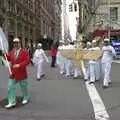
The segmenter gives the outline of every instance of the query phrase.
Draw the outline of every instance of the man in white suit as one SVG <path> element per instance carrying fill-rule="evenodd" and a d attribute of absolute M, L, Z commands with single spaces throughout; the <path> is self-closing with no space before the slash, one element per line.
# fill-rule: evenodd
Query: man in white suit
<path fill-rule="evenodd" d="M 47 63 L 48 61 L 49 63 L 49 61 L 43 49 L 42 48 L 42 44 L 40 43 L 38 43 L 37 48 L 35 51 L 33 58 L 33 62 L 37 68 L 37 80 L 40 81 L 41 79 L 45 74 L 43 72 L 43 64 L 45 59 Z"/>
<path fill-rule="evenodd" d="M 114 56 L 116 56 L 116 54 L 115 50 L 110 44 L 110 40 L 108 39 L 104 39 L 104 45 L 102 49 L 103 53 L 102 59 L 101 63 L 102 61 L 102 66 L 104 75 L 103 88 L 107 88 L 111 82 L 110 75 L 112 61 Z"/>

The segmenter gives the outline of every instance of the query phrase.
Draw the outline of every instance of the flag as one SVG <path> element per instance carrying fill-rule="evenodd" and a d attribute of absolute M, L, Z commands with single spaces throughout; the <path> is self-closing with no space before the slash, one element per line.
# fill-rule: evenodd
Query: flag
<path fill-rule="evenodd" d="M 0 28 L 0 49 L 3 51 L 5 51 L 5 53 L 8 53 L 8 41 L 1 27 Z M 9 62 L 8 62 L 6 54 L 5 55 L 5 60 L 3 60 L 4 63 L 7 68 L 8 66 L 8 68 L 10 75 L 12 74 Z"/>
<path fill-rule="evenodd" d="M 0 28 L 0 49 L 6 52 L 7 54 L 8 50 L 8 41 L 1 27 Z"/>

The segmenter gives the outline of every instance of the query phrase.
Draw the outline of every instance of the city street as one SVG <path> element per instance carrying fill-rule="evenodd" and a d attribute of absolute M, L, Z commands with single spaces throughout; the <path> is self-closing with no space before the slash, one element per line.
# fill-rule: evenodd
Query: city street
<path fill-rule="evenodd" d="M 7 110 L 3 107 L 6 103 L 7 91 L 8 73 L 6 68 L 4 66 L 0 65 L 0 96 L 0 120 L 95 120 L 95 111 L 93 107 L 92 103 L 87 91 L 85 82 L 81 79 L 66 78 L 66 77 L 59 74 L 59 71 L 56 66 L 56 68 L 50 68 L 48 64 L 45 67 L 46 76 L 40 81 L 36 81 L 35 69 L 34 67 L 30 65 L 28 70 L 29 74 L 29 80 L 28 78 L 30 95 L 30 100 L 29 104 L 23 106 L 22 104 L 16 106 L 18 107 L 8 110 Z M 99 82 L 95 83 L 95 86 L 105 106 L 107 113 L 109 114 L 110 120 L 119 120 L 120 118 L 120 113 L 119 115 L 120 107 L 120 76 L 119 72 L 120 70 L 120 64 L 118 63 L 113 63 L 112 70 L 112 75 L 111 79 L 112 81 L 112 85 L 107 89 L 103 89 L 102 86 L 102 80 Z M 17 84 L 16 95 L 21 97 L 21 93 L 18 85 Z M 103 120 L 108 120 L 107 118 L 105 119 L 100 119 Z M 20 102 L 18 99 L 18 103 Z"/>

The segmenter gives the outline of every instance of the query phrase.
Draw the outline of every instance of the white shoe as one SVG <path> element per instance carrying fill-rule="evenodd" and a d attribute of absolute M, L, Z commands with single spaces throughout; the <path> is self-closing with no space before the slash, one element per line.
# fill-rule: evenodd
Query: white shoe
<path fill-rule="evenodd" d="M 11 108 L 16 106 L 15 102 L 14 104 L 10 103 L 4 107 L 8 109 Z"/>
<path fill-rule="evenodd" d="M 23 100 L 22 103 L 23 105 L 28 103 L 28 100 Z"/>

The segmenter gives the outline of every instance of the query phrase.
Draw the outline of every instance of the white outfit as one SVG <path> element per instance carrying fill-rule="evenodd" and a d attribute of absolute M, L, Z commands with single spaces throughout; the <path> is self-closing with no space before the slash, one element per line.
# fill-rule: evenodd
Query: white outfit
<path fill-rule="evenodd" d="M 59 67 L 60 71 L 60 74 L 64 74 L 65 72 L 65 59 L 63 55 L 61 54 L 61 50 L 64 49 L 64 46 L 60 46 L 58 47 L 57 56 L 57 63 Z"/>
<path fill-rule="evenodd" d="M 37 68 L 37 79 L 40 79 L 42 77 L 40 76 L 44 74 L 43 71 L 43 64 L 45 59 L 47 63 L 48 61 L 49 63 L 49 61 L 43 49 L 36 49 L 36 50 L 33 57 L 33 62 Z"/>
<path fill-rule="evenodd" d="M 95 82 L 95 80 L 99 80 L 100 78 L 100 60 L 95 60 L 97 61 L 93 60 L 90 60 L 89 63 L 90 77 L 90 82 Z M 93 47 L 95 48 L 90 48 L 90 50 L 100 50 L 100 48 L 98 47 Z"/>
<path fill-rule="evenodd" d="M 88 80 L 90 76 L 90 68 L 89 61 L 85 61 L 85 72 L 83 72 L 84 78 L 86 80 Z M 89 50 L 91 48 L 87 49 L 89 48 L 84 48 L 84 50 Z"/>
<path fill-rule="evenodd" d="M 73 74 L 72 61 L 72 59 L 70 58 L 66 58 L 65 61 L 65 66 L 66 76 L 69 76 Z M 74 49 L 74 46 L 73 45 L 69 45 L 64 48 L 66 49 Z"/>
<path fill-rule="evenodd" d="M 116 56 L 116 53 L 114 49 L 111 45 L 107 45 L 109 46 L 105 46 L 102 48 L 103 54 L 101 62 L 102 62 L 102 66 L 104 75 L 104 79 L 103 84 L 104 86 L 108 86 L 109 82 L 111 82 L 110 78 L 111 64 L 114 56 Z"/>
<path fill-rule="evenodd" d="M 81 76 L 81 72 L 80 68 L 74 68 L 74 78 L 78 78 L 76 77 Z"/>

